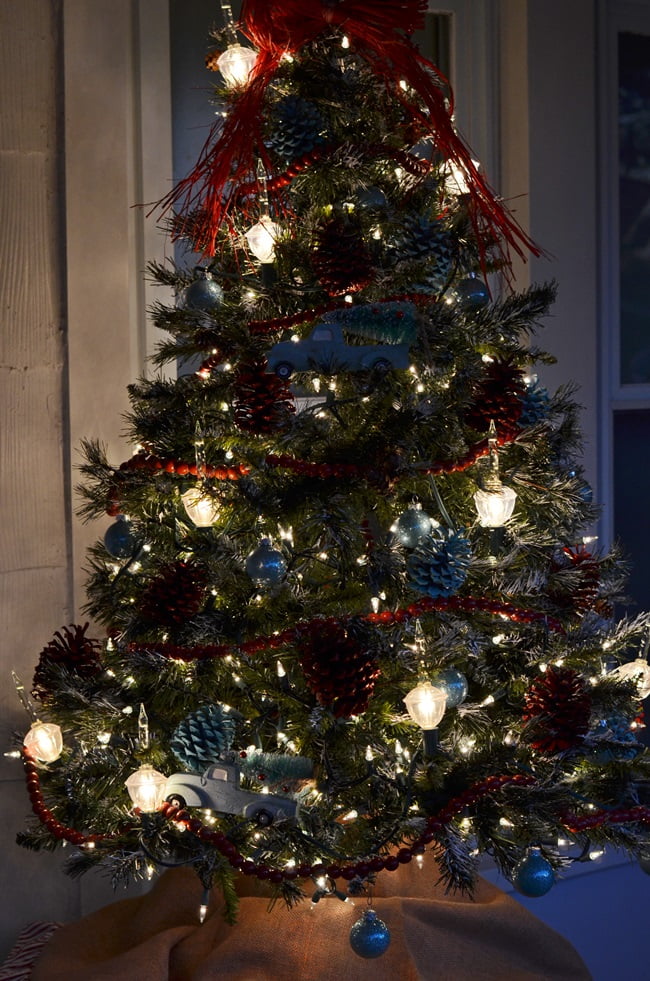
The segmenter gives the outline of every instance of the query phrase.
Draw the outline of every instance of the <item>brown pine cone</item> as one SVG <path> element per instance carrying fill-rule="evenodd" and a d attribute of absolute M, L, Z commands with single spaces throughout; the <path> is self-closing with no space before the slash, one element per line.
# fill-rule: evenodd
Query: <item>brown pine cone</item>
<path fill-rule="evenodd" d="M 61 666 L 82 677 L 91 677 L 102 670 L 101 645 L 99 641 L 85 636 L 90 624 L 87 622 L 83 625 L 71 625 L 56 632 L 53 639 L 45 646 L 40 655 L 33 679 L 32 695 L 41 701 L 46 701 L 51 693 L 53 679 L 51 670 L 52 666 Z"/>
<path fill-rule="evenodd" d="M 266 371 L 266 360 L 240 365 L 236 380 L 237 394 L 233 402 L 235 423 L 241 430 L 259 435 L 269 434 L 288 428 L 295 409 L 294 397 L 287 382 Z"/>
<path fill-rule="evenodd" d="M 308 686 L 321 705 L 327 708 L 339 719 L 362 713 L 366 710 L 380 671 L 375 659 L 355 638 L 351 637 L 341 624 L 333 620 L 320 620 L 298 629 L 297 645 L 300 663 Z"/>
<path fill-rule="evenodd" d="M 330 296 L 338 296 L 348 292 L 355 292 L 364 288 L 372 280 L 373 270 L 371 257 L 360 230 L 353 221 L 334 217 L 321 226 L 316 236 L 315 247 L 312 258 L 313 267 L 317 277 Z"/>
<path fill-rule="evenodd" d="M 493 419 L 499 437 L 512 438 L 520 432 L 519 422 L 522 411 L 522 400 L 526 392 L 526 388 L 520 368 L 509 359 L 496 359 L 487 364 L 483 377 L 476 382 L 473 391 L 474 405 L 465 413 L 465 421 L 479 433 L 486 433 Z"/>
<path fill-rule="evenodd" d="M 568 750 L 577 745 L 588 730 L 591 711 L 591 697 L 586 683 L 580 674 L 573 669 L 562 667 L 551 667 L 537 680 L 532 684 L 525 696 L 523 721 L 529 724 L 526 737 L 537 751 L 546 755 L 553 755 Z"/>
<path fill-rule="evenodd" d="M 140 615 L 144 620 L 163 627 L 177 627 L 195 615 L 202 606 L 207 581 L 206 572 L 200 567 L 190 562 L 176 561 L 160 567 L 158 576 L 150 582 L 141 599 L 140 606 Z"/>

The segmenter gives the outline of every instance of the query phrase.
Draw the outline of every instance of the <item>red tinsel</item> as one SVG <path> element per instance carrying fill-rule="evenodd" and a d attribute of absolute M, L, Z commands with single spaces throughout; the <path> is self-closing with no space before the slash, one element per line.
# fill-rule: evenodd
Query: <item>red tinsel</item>
<path fill-rule="evenodd" d="M 452 122 L 453 104 L 447 101 L 449 86 L 436 67 L 419 53 L 407 35 L 423 25 L 427 0 L 342 0 L 335 4 L 314 0 L 243 0 L 239 29 L 259 51 L 247 85 L 243 88 L 224 123 L 215 123 L 192 172 L 160 202 L 163 212 L 174 206 L 181 218 L 192 216 L 195 245 L 209 255 L 215 252 L 217 235 L 237 199 L 238 185 L 256 178 L 256 152 L 269 173 L 273 168 L 261 134 L 265 94 L 285 55 L 294 53 L 332 27 L 340 28 L 350 37 L 356 51 L 401 102 L 421 135 L 430 135 L 443 159 L 454 163 L 468 183 L 467 202 L 479 243 L 489 241 L 513 247 L 518 254 L 540 253 L 492 191 L 472 161 L 471 152 L 456 131 Z M 416 93 L 424 108 L 409 99 L 403 83 Z"/>

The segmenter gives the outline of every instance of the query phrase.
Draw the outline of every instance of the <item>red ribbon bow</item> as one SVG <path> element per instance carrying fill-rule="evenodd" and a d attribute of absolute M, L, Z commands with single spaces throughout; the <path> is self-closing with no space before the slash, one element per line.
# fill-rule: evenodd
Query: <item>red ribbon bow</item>
<path fill-rule="evenodd" d="M 500 248 L 506 261 L 508 245 L 524 258 L 527 250 L 540 253 L 499 200 L 474 165 L 469 149 L 453 127 L 448 84 L 437 68 L 419 53 L 407 36 L 423 25 L 428 0 L 293 0 L 243 0 L 239 29 L 260 50 L 248 81 L 223 124 L 215 124 L 192 172 L 159 203 L 164 210 L 174 207 L 181 219 L 194 215 L 187 225 L 198 248 L 210 255 L 215 253 L 217 234 L 236 200 L 238 184 L 256 179 L 256 151 L 269 172 L 273 169 L 261 136 L 265 92 L 285 55 L 294 53 L 334 25 L 350 37 L 357 52 L 402 103 L 423 136 L 429 136 L 444 159 L 454 163 L 464 177 L 468 188 L 468 206 L 480 246 L 485 240 Z M 409 98 L 400 81 L 414 90 L 424 105 L 424 109 Z"/>

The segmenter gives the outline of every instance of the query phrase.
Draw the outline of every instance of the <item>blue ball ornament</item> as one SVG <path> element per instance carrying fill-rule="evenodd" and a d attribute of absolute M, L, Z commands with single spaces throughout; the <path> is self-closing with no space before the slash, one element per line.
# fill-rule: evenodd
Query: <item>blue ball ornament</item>
<path fill-rule="evenodd" d="M 542 855 L 540 849 L 535 847 L 530 849 L 525 857 L 519 862 L 514 871 L 513 884 L 518 892 L 526 897 L 537 898 L 542 896 L 549 892 L 555 882 L 555 874 L 552 866 Z"/>
<path fill-rule="evenodd" d="M 281 551 L 273 547 L 271 541 L 265 538 L 260 543 L 247 557 L 245 565 L 246 572 L 257 587 L 271 587 L 280 583 L 286 574 L 287 566 L 285 559 Z"/>
<path fill-rule="evenodd" d="M 221 287 L 212 277 L 211 273 L 197 266 L 195 280 L 185 289 L 182 295 L 182 306 L 188 309 L 208 312 L 221 306 L 223 299 L 223 291 Z"/>
<path fill-rule="evenodd" d="M 469 312 L 478 310 L 484 307 L 488 304 L 490 298 L 488 288 L 486 284 L 476 276 L 471 276 L 457 283 L 455 290 L 461 308 Z"/>
<path fill-rule="evenodd" d="M 386 208 L 388 204 L 387 198 L 384 193 L 379 187 L 372 186 L 358 190 L 356 196 L 357 204 L 362 209 L 369 212 L 375 212 L 380 211 Z"/>
<path fill-rule="evenodd" d="M 432 518 L 421 509 L 414 507 L 410 507 L 397 518 L 394 527 L 394 532 L 400 544 L 407 548 L 414 548 L 439 525 Z"/>
<path fill-rule="evenodd" d="M 447 700 L 446 703 L 447 708 L 457 707 L 466 699 L 468 692 L 468 683 L 466 677 L 458 670 L 454 668 L 446 668 L 438 671 L 430 680 L 435 687 L 440 688 L 445 692 Z"/>
<path fill-rule="evenodd" d="M 123 514 L 117 516 L 116 520 L 106 531 L 104 537 L 104 545 L 108 553 L 113 557 L 119 559 L 126 559 L 133 556 L 137 548 L 138 543 L 133 531 L 131 523 Z"/>
<path fill-rule="evenodd" d="M 350 943 L 353 950 L 358 956 L 367 959 L 372 959 L 381 956 L 387 949 L 390 943 L 390 932 L 384 921 L 380 919 L 373 910 L 367 909 L 363 913 L 361 918 L 350 928 Z"/>

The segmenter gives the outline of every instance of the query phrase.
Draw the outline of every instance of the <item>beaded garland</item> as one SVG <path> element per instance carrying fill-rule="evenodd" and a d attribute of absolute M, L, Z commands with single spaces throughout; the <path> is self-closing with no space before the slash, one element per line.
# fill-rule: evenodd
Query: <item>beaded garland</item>
<path fill-rule="evenodd" d="M 564 633 L 564 629 L 559 621 L 542 612 L 519 608 L 510 603 L 491 600 L 487 597 L 454 596 L 434 598 L 425 597 L 404 608 L 366 614 L 362 619 L 369 623 L 387 626 L 423 616 L 428 613 L 449 611 L 470 612 L 478 611 L 500 616 L 514 622 L 528 623 L 543 622 L 546 628 L 555 632 Z M 301 629 L 324 623 L 338 624 L 346 621 L 347 617 L 336 618 L 331 617 L 302 622 L 293 627 L 271 635 L 261 635 L 233 647 L 226 645 L 207 645 L 192 647 L 184 647 L 167 642 L 131 643 L 127 649 L 132 652 L 145 652 L 181 661 L 206 660 L 212 658 L 223 658 L 239 653 L 254 655 L 266 650 L 273 650 L 295 642 Z"/>
<path fill-rule="evenodd" d="M 244 858 L 233 843 L 222 833 L 211 830 L 185 810 L 166 802 L 160 807 L 160 812 L 168 821 L 181 825 L 203 842 L 213 845 L 228 861 L 230 865 L 245 875 L 279 884 L 283 881 L 322 876 L 350 880 L 358 876 L 367 876 L 370 872 L 393 871 L 425 852 L 426 848 L 452 819 L 467 807 L 509 786 L 530 787 L 536 782 L 533 777 L 521 774 L 509 775 L 494 775 L 478 782 L 448 803 L 442 810 L 427 819 L 426 830 L 408 845 L 385 857 L 377 855 L 349 864 L 330 864 L 300 865 L 288 868 L 276 868 Z M 55 837 L 80 847 L 115 838 L 114 834 L 85 834 L 59 822 L 46 805 L 41 789 L 36 762 L 23 750 L 27 788 L 33 812 Z M 583 831 L 606 824 L 639 823 L 650 823 L 650 808 L 642 805 L 632 807 L 598 811 L 586 816 L 564 815 L 563 824 L 572 832 Z M 134 829 L 135 825 L 129 824 L 122 827 L 121 832 L 126 833 Z M 141 812 L 135 809 L 136 816 Z"/>

